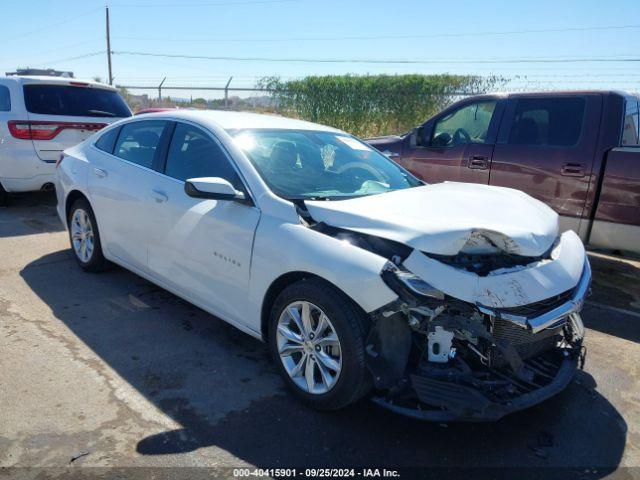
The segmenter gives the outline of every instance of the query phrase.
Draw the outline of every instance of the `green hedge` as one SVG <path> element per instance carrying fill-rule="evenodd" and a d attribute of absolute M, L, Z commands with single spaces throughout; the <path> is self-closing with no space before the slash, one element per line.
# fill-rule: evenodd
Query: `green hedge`
<path fill-rule="evenodd" d="M 486 91 L 494 87 L 501 79 L 494 77 L 451 75 L 412 75 L 369 75 L 311 76 L 297 80 L 283 81 L 277 77 L 265 77 L 258 82 L 259 87 L 272 90 L 282 113 L 307 120 L 336 127 L 362 137 L 406 132 L 445 106 L 466 94 Z"/>

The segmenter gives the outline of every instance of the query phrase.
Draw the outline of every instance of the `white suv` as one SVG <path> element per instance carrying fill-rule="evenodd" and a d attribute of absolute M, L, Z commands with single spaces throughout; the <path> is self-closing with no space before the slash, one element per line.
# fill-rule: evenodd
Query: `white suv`
<path fill-rule="evenodd" d="M 6 192 L 34 191 L 53 186 L 56 162 L 64 149 L 76 145 L 98 130 L 118 119 L 131 116 L 131 111 L 115 88 L 95 82 L 81 81 L 71 78 L 23 76 L 0 77 L 0 204 L 6 199 Z"/>

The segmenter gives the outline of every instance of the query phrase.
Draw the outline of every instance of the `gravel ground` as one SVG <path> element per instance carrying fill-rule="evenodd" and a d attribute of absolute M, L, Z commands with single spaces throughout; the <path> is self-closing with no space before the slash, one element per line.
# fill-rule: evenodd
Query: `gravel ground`
<path fill-rule="evenodd" d="M 366 401 L 336 413 L 318 413 L 299 405 L 287 393 L 271 365 L 264 345 L 135 275 L 119 268 L 98 275 L 85 274 L 77 267 L 68 247 L 68 241 L 56 215 L 52 193 L 18 196 L 9 208 L 0 209 L 0 467 L 67 467 L 77 470 L 87 466 L 119 467 L 215 466 L 302 467 L 306 466 L 473 467 L 566 467 L 569 471 L 597 478 L 613 473 L 624 478 L 640 478 L 640 462 L 640 262 L 599 253 L 590 254 L 594 272 L 593 293 L 584 311 L 588 351 L 586 367 L 563 393 L 538 406 L 494 423 L 431 424 L 417 422 L 388 412 Z"/>

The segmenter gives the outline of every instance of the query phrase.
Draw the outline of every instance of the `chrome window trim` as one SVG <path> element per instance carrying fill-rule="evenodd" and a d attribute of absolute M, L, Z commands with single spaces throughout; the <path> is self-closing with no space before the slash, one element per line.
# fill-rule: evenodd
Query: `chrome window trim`
<path fill-rule="evenodd" d="M 182 120 L 163 118 L 154 119 L 155 120 L 178 123 L 179 122 L 188 123 L 200 129 L 211 136 L 221 149 L 242 183 L 254 207 L 259 209 L 258 205 L 253 194 L 241 172 L 232 158 L 228 151 L 209 129 L 196 123 Z M 100 130 L 101 134 L 97 139 L 90 143 L 91 148 L 116 160 L 123 162 L 127 164 L 155 174 L 183 185 L 186 182 L 167 175 L 163 172 L 137 164 L 100 149 L 95 145 L 98 140 L 103 134 L 108 133 L 104 130 Z M 148 118 L 144 119 L 138 119 L 118 124 L 119 128 L 131 123 L 150 120 Z"/>

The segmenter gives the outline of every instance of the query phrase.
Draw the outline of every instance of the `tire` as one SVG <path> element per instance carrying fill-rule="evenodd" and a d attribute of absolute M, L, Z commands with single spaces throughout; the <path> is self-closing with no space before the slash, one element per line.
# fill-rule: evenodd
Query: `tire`
<path fill-rule="evenodd" d="M 9 202 L 9 195 L 7 191 L 4 188 L 0 182 L 0 207 L 4 207 L 8 206 Z"/>
<path fill-rule="evenodd" d="M 342 292 L 333 286 L 319 279 L 312 279 L 297 282 L 285 288 L 276 299 L 272 308 L 269 321 L 268 340 L 270 352 L 278 370 L 288 387 L 302 402 L 318 410 L 337 410 L 355 402 L 368 393 L 372 385 L 372 380 L 365 363 L 365 341 L 369 328 L 369 320 L 364 312 L 349 298 Z M 310 304 L 312 323 L 318 329 L 321 313 L 325 315 L 329 325 L 324 334 L 317 333 L 315 340 L 324 345 L 320 351 L 311 341 L 313 334 L 309 334 L 307 338 L 311 344 L 303 347 L 303 351 L 292 353 L 287 357 L 281 357 L 280 351 L 299 345 L 289 337 L 292 331 L 298 334 L 298 341 L 303 336 L 291 314 L 284 311 L 298 310 L 305 303 Z M 313 378 L 318 391 L 310 391 L 306 376 L 292 378 L 289 372 L 297 368 L 305 352 L 312 357 Z M 341 368 L 338 374 L 325 366 L 340 363 Z M 286 328 L 291 330 L 284 336 L 278 326 L 288 322 Z M 323 370 L 329 372 L 328 379 L 334 374 L 334 383 L 327 382 Z M 339 346 L 337 350 L 331 331 L 337 335 Z M 327 364 L 327 356 L 334 361 Z M 300 367 L 306 374 L 306 368 Z"/>
<path fill-rule="evenodd" d="M 108 269 L 110 264 L 103 255 L 97 223 L 92 209 L 88 201 L 84 198 L 80 198 L 74 202 L 70 210 L 68 219 L 70 244 L 77 262 L 84 271 L 93 273 L 103 271 Z M 78 229 L 84 231 L 85 245 L 86 249 L 78 248 L 78 243 L 74 243 L 74 235 L 78 233 Z M 88 225 L 89 230 L 82 228 L 83 221 L 85 226 Z"/>

